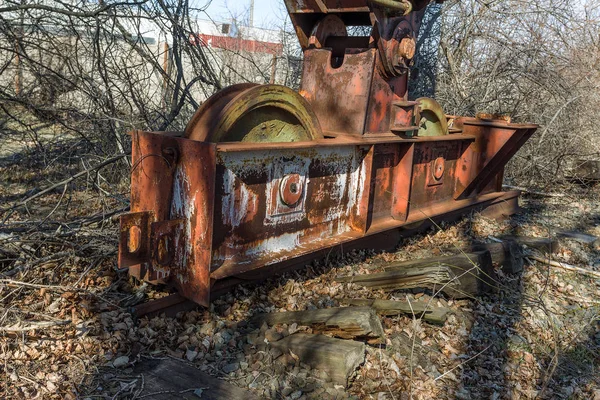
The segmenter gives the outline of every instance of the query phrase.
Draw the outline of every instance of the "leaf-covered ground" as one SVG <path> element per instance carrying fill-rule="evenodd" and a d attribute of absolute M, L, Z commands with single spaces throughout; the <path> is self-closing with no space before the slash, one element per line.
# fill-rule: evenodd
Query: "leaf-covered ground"
<path fill-rule="evenodd" d="M 599 190 L 565 186 L 564 197 L 524 197 L 525 214 L 497 223 L 473 213 L 457 223 L 444 225 L 405 240 L 393 254 L 361 251 L 315 261 L 301 270 L 272 278 L 261 285 L 243 285 L 213 302 L 210 308 L 180 313 L 176 318 L 159 317 L 137 319 L 129 312 L 132 305 L 168 294 L 168 288 L 149 286 L 132 281 L 125 272 L 116 271 L 118 212 L 126 195 L 127 187 L 94 177 L 63 192 L 62 188 L 16 211 L 3 214 L 0 235 L 0 398 L 84 398 L 131 399 L 140 397 L 144 378 L 133 373 L 133 366 L 149 358 L 175 357 L 265 398 L 456 399 L 600 398 L 600 324 L 600 280 L 532 261 L 519 276 L 499 273 L 496 293 L 482 298 L 454 301 L 421 293 L 371 291 L 348 283 L 335 283 L 334 276 L 369 272 L 374 263 L 452 254 L 476 241 L 490 241 L 505 234 L 547 237 L 554 228 L 572 229 L 600 236 Z M 270 348 L 269 342 L 308 328 L 294 325 L 254 330 L 247 322 L 254 313 L 333 307 L 347 297 L 430 301 L 454 311 L 443 327 L 405 316 L 382 318 L 386 335 L 385 345 L 369 346 L 365 362 L 355 373 L 348 388 L 331 383 L 328 376 L 301 363 L 293 354 L 283 354 Z M 0 207 L 4 208 L 64 173 L 62 165 L 45 162 L 41 165 L 6 159 L 0 166 Z M 600 254 L 595 246 L 562 239 L 556 260 L 600 272 Z"/>

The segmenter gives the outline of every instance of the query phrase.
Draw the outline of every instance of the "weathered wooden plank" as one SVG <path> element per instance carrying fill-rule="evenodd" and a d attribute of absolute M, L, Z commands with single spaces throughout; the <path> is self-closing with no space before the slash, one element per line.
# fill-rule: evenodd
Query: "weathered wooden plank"
<path fill-rule="evenodd" d="M 166 359 L 148 359 L 136 365 L 134 369 L 134 374 L 144 376 L 143 389 L 139 396 L 147 398 L 163 400 L 178 399 L 196 399 L 200 398 L 208 400 L 253 399 L 259 399 L 253 393 L 211 376 L 183 362 L 168 358 Z"/>
<path fill-rule="evenodd" d="M 405 314 L 410 316 L 414 316 L 419 319 L 421 318 L 427 322 L 439 325 L 444 325 L 450 310 L 444 307 L 435 307 L 424 302 L 418 301 L 399 301 L 376 299 L 343 299 L 343 303 L 355 306 L 367 306 L 372 308 L 380 315 L 391 316 L 401 314 Z"/>
<path fill-rule="evenodd" d="M 342 307 L 336 308 L 300 311 L 260 314 L 252 318 L 251 323 L 257 327 L 265 323 L 269 325 L 298 323 L 298 325 L 311 326 L 315 332 L 332 334 L 337 337 L 348 339 L 356 338 L 369 340 L 371 342 L 375 342 L 384 337 L 383 329 L 379 318 L 373 309 L 369 307 Z"/>
<path fill-rule="evenodd" d="M 364 364 L 365 357 L 366 345 L 361 342 L 338 339 L 322 335 L 314 335 L 301 333 L 297 333 L 286 337 L 284 339 L 271 343 L 271 346 L 278 349 L 284 353 L 291 352 L 299 357 L 300 361 L 311 366 L 313 368 L 326 372 L 331 378 L 333 382 L 343 385 L 347 385 L 349 378 L 359 365 Z"/>
<path fill-rule="evenodd" d="M 495 274 L 493 268 L 490 252 L 486 251 L 451 256 L 391 263 L 385 267 L 385 272 L 335 278 L 339 282 L 349 282 L 358 284 L 363 286 L 387 290 L 426 288 L 436 291 L 443 291 L 446 295 L 456 298 L 463 298 L 475 296 L 491 290 L 494 286 Z"/>
<path fill-rule="evenodd" d="M 506 273 L 514 274 L 522 271 L 524 263 L 522 248 L 518 243 L 512 240 L 506 240 L 500 243 L 478 244 L 472 246 L 469 250 L 472 251 L 489 251 L 492 259 L 492 262 L 501 266 L 502 270 Z"/>
<path fill-rule="evenodd" d="M 408 267 L 424 267 L 436 265 L 473 265 L 473 263 L 478 263 L 491 264 L 484 254 L 485 250 L 482 251 L 470 252 L 453 255 L 402 261 L 398 261 L 379 264 L 380 267 L 386 270 L 402 269 Z"/>

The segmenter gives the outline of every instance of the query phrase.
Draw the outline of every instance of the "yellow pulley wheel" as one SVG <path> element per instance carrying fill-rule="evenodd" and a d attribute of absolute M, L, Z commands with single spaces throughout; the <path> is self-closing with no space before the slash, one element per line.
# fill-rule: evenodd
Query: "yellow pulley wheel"
<path fill-rule="evenodd" d="M 210 98 L 199 108 L 186 128 L 185 135 L 189 139 L 216 143 L 225 142 L 244 142 L 261 143 L 310 141 L 323 137 L 320 125 L 308 102 L 296 92 L 284 86 L 276 85 L 263 85 L 241 84 L 225 89 Z"/>

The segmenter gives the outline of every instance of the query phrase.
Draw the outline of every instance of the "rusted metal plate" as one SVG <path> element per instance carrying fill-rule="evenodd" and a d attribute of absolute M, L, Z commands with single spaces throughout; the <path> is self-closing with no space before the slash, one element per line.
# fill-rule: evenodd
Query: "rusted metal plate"
<path fill-rule="evenodd" d="M 149 261 L 150 257 L 150 234 L 151 224 L 155 219 L 154 211 L 145 211 L 143 212 L 135 212 L 120 216 L 120 241 L 121 245 L 119 249 L 119 267 L 124 269 L 144 263 Z"/>
<path fill-rule="evenodd" d="M 170 195 L 173 182 L 172 175 L 175 159 L 173 150 L 177 144 L 176 139 L 166 135 L 155 135 L 140 131 L 134 131 L 132 135 L 132 162 L 131 185 L 131 212 L 153 212 L 153 221 L 168 219 L 171 200 Z M 139 279 L 147 280 L 154 283 L 159 283 L 148 262 L 143 262 L 136 265 L 128 265 L 130 274 Z M 141 239 L 149 245 L 150 229 L 141 229 L 145 232 Z M 125 245 L 120 242 L 120 250 Z M 157 136 L 162 140 L 153 140 Z M 147 253 L 145 258 L 150 259 Z"/>
<path fill-rule="evenodd" d="M 140 228 L 140 240 L 146 244 L 145 257 L 138 260 L 143 262 L 130 268 L 130 273 L 138 278 L 154 282 L 170 282 L 179 287 L 182 294 L 200 304 L 207 305 L 209 301 L 211 249 L 212 241 L 216 145 L 146 132 L 134 132 L 133 137 L 133 152 L 131 214 L 124 216 L 120 244 L 120 253 L 125 254 L 132 240 L 128 235 L 133 225 Z M 152 212 L 152 217 L 140 218 L 148 212 Z"/>
<path fill-rule="evenodd" d="M 493 178 L 503 173 L 503 169 L 508 162 L 537 129 L 536 125 L 529 125 L 511 124 L 504 121 L 491 122 L 472 118 L 458 118 L 457 122 L 466 134 L 476 137 L 475 143 L 464 151 L 457 168 L 459 172 L 455 199 L 465 198 L 475 193 L 483 193 L 501 189 L 501 182 Z"/>
<path fill-rule="evenodd" d="M 415 144 L 415 151 L 413 171 L 411 180 L 410 213 L 417 212 L 418 208 L 427 207 L 445 201 L 452 197 L 455 191 L 457 162 L 463 150 L 463 143 L 459 142 L 427 142 L 425 143 Z"/>
<path fill-rule="evenodd" d="M 373 162 L 369 208 L 369 226 L 374 221 L 392 218 L 399 221 L 404 221 L 407 217 L 410 192 L 410 185 L 405 184 L 411 180 L 414 158 L 414 146 L 410 144 L 383 144 L 375 146 L 375 152 Z"/>
<path fill-rule="evenodd" d="M 374 71 L 376 50 L 372 49 L 359 54 L 346 54 L 342 65 L 337 67 L 332 66 L 332 53 L 327 50 L 312 49 L 306 51 L 302 79 L 302 86 L 300 93 L 309 103 L 319 119 L 323 131 L 340 132 L 358 135 L 363 134 L 367 112 L 367 106 L 369 99 L 370 84 Z"/>
<path fill-rule="evenodd" d="M 296 253 L 301 254 L 316 241 L 354 231 L 365 232 L 371 161 L 371 146 L 346 146 L 289 150 L 284 149 L 267 151 L 256 145 L 253 150 L 218 154 L 216 195 L 220 202 L 215 211 L 215 239 L 213 245 L 212 277 L 218 278 L 253 268 L 258 259 L 264 264 L 276 263 L 284 255 L 289 257 Z M 294 194 L 288 190 L 290 182 L 296 183 Z"/>
<path fill-rule="evenodd" d="M 171 219 L 182 219 L 186 222 L 184 227 L 185 237 L 184 250 L 181 258 L 180 269 L 176 269 L 173 277 L 182 295 L 202 305 L 208 305 L 210 294 L 210 267 L 213 233 L 213 214 L 215 198 L 216 153 L 214 145 L 181 139 L 180 143 L 180 159 L 174 174 L 173 200 L 171 204 Z"/>
<path fill-rule="evenodd" d="M 183 257 L 185 256 L 185 246 L 186 240 L 185 229 L 186 219 L 176 219 L 165 221 L 155 222 L 151 224 L 150 240 L 150 257 L 149 261 L 152 267 L 152 270 L 158 280 L 164 281 L 173 273 L 177 273 L 177 270 L 185 266 Z"/>

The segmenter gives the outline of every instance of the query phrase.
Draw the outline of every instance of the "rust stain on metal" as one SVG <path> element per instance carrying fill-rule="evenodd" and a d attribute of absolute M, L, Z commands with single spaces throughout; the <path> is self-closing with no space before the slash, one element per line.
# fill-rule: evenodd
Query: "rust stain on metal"
<path fill-rule="evenodd" d="M 337 245 L 364 240 L 381 232 L 413 226 L 431 218 L 453 218 L 462 211 L 481 205 L 498 205 L 508 198 L 500 190 L 504 166 L 536 129 L 536 125 L 510 124 L 510 119 L 481 113 L 478 118 L 447 117 L 434 99 L 407 100 L 408 67 L 414 54 L 415 40 L 427 0 L 394 1 L 340 0 L 285 0 L 305 56 L 300 93 L 275 85 L 242 84 L 227 88 L 206 101 L 179 135 L 156 132 L 133 132 L 131 212 L 121 218 L 119 264 L 137 278 L 154 283 L 171 283 L 183 297 L 208 306 L 212 289 L 250 275 L 259 276 Z M 370 36 L 348 37 L 348 26 L 363 25 L 371 27 Z M 517 208 L 516 194 L 510 194 L 508 212 Z"/>

